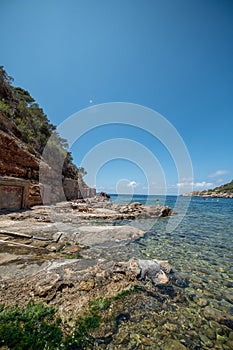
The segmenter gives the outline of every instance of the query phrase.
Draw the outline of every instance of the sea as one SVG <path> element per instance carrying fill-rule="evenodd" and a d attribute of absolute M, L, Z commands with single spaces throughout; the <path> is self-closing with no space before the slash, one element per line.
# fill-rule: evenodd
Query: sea
<path fill-rule="evenodd" d="M 176 300 L 164 319 L 161 319 L 160 332 L 165 332 L 170 340 L 170 348 L 179 349 L 233 349 L 233 199 L 221 198 L 181 197 L 174 196 L 116 195 L 112 194 L 110 198 L 113 202 L 126 204 L 132 202 L 138 202 L 148 205 L 167 205 L 175 210 L 176 214 L 168 218 L 151 219 L 131 221 L 123 221 L 115 224 L 125 224 L 138 227 L 146 231 L 145 236 L 120 249 L 118 253 L 119 258 L 126 259 L 132 256 L 143 259 L 151 259 L 168 260 L 171 265 L 179 283 L 176 284 L 177 290 L 181 290 L 185 301 L 182 305 Z M 158 342 L 157 349 L 161 348 Z"/>

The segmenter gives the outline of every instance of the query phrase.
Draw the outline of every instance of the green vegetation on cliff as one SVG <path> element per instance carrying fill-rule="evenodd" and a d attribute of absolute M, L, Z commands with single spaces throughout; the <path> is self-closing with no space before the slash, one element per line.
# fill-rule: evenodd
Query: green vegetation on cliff
<path fill-rule="evenodd" d="M 6 132 L 9 132 L 2 119 L 7 118 L 14 124 L 14 135 L 22 140 L 27 146 L 29 152 L 36 154 L 42 154 L 45 146 L 50 138 L 50 147 L 53 147 L 53 155 L 56 154 L 58 159 L 64 157 L 65 157 L 63 170 L 63 174 L 65 177 L 76 178 L 85 175 L 83 168 L 78 169 L 72 162 L 72 157 L 70 152 L 68 152 L 68 142 L 57 133 L 55 125 L 51 124 L 43 110 L 35 101 L 29 92 L 20 87 L 14 87 L 12 84 L 13 78 L 8 75 L 3 66 L 0 66 L 0 129 Z"/>
<path fill-rule="evenodd" d="M 48 139 L 55 130 L 57 128 L 50 123 L 43 111 L 30 95 L 29 92 L 21 88 L 12 86 L 13 78 L 9 77 L 3 67 L 0 67 L 0 111 L 6 115 L 17 127 L 20 133 L 22 141 L 23 141 L 33 150 L 42 154 L 45 145 Z M 60 142 L 63 147 L 66 145 L 61 138 Z"/>
<path fill-rule="evenodd" d="M 232 181 L 228 183 L 215 188 L 213 190 L 209 190 L 211 191 L 221 193 L 219 192 L 224 193 L 233 193 L 233 179 Z"/>
<path fill-rule="evenodd" d="M 233 180 L 230 182 L 220 186 L 213 189 L 191 192 L 184 195 L 186 196 L 194 196 L 213 197 L 220 197 L 229 198 L 233 198 Z"/>

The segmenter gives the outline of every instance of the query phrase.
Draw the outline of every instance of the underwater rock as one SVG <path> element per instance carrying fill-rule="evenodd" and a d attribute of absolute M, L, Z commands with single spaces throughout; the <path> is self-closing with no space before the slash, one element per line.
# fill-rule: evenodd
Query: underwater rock
<path fill-rule="evenodd" d="M 206 335 L 202 334 L 200 334 L 200 339 L 202 343 L 206 346 L 211 348 L 213 347 L 213 343 L 211 341 Z"/>
<path fill-rule="evenodd" d="M 179 340 L 171 339 L 169 340 L 165 343 L 165 344 L 163 348 L 163 350 L 185 350 L 187 349 L 184 345 L 179 342 Z"/>
<path fill-rule="evenodd" d="M 227 314 L 217 309 L 206 306 L 204 309 L 204 317 L 209 320 L 214 320 L 214 321 L 226 326 L 229 328 L 233 329 L 233 316 L 229 314 Z"/>
<path fill-rule="evenodd" d="M 201 307 L 204 307 L 208 305 L 209 302 L 208 301 L 206 298 L 196 298 L 195 302 L 197 302 L 195 303 Z"/>

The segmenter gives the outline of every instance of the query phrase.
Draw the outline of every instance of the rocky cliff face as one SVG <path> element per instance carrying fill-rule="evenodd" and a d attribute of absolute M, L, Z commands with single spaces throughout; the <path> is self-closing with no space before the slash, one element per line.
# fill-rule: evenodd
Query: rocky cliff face
<path fill-rule="evenodd" d="M 9 192 L 12 187 L 18 187 L 18 182 L 16 179 L 14 184 L 13 178 L 29 180 L 28 184 L 26 205 L 29 206 L 42 203 L 40 193 L 40 189 L 38 184 L 39 176 L 39 171 L 40 155 L 35 152 L 32 154 L 20 139 L 20 133 L 12 121 L 7 118 L 4 114 L 0 113 L 0 176 L 4 178 L 0 181 L 0 185 L 4 186 L 4 192 Z M 1 195 L 3 198 L 1 205 L 5 207 L 9 204 L 9 200 L 5 200 L 4 204 L 4 194 L 2 189 Z M 9 176 L 10 183 L 4 183 Z M 15 207 L 17 209 L 19 205 L 25 205 L 19 202 Z M 12 193 L 11 194 L 11 202 L 14 201 Z M 14 208 L 11 203 L 10 208 Z"/>
<path fill-rule="evenodd" d="M 29 185 L 27 189 L 27 196 L 26 205 L 30 206 L 38 204 L 42 204 L 42 200 L 40 192 L 44 190 L 45 187 L 40 188 L 39 183 L 39 171 L 41 163 L 44 169 L 48 168 L 48 177 L 45 181 L 51 184 L 49 192 L 49 197 L 47 202 L 53 201 L 51 202 L 59 201 L 60 198 L 64 199 L 64 194 L 58 193 L 57 189 L 57 184 L 52 182 L 56 170 L 51 169 L 43 160 L 40 154 L 33 149 L 30 149 L 20 138 L 21 134 L 14 123 L 2 113 L 0 111 L 0 177 L 2 177 L 2 182 L 0 181 L 0 186 L 19 186 L 17 180 L 15 185 L 12 178 L 29 180 Z M 72 170 L 72 165 L 68 164 L 66 176 L 74 178 L 69 182 L 69 186 L 67 186 L 67 179 L 65 179 L 65 184 L 64 188 L 65 196 L 69 199 L 77 198 L 94 195 L 96 190 L 92 189 L 89 189 L 80 177 L 76 178 L 74 173 Z M 11 189 L 4 187 L 4 191 L 8 193 Z M 10 179 L 10 183 L 5 183 L 8 176 Z M 82 187 L 81 191 L 76 188 Z M 14 208 L 18 209 L 19 204 Z M 13 199 L 12 190 L 11 192 L 11 196 Z M 10 207 L 13 209 L 14 205 Z M 1 194 L 3 198 L 3 192 Z"/>
<path fill-rule="evenodd" d="M 39 164 L 40 160 L 39 157 L 34 155 L 30 153 L 22 142 L 16 137 L 0 130 L 0 176 L 12 176 L 20 178 L 36 180 L 38 181 L 39 177 Z"/>

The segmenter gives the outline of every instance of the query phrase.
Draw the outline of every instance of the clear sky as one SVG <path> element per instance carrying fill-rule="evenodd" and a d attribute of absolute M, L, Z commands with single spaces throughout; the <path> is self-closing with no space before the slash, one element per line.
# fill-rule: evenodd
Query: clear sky
<path fill-rule="evenodd" d="M 124 125 L 106 125 L 101 128 L 97 128 L 83 135 L 72 147 L 75 162 L 80 165 L 88 152 L 94 149 L 101 143 L 115 138 L 133 140 L 149 150 L 157 158 L 161 169 L 160 178 L 164 177 L 168 193 L 176 193 L 177 187 L 185 193 L 187 182 L 191 182 L 195 189 L 205 189 L 232 180 L 233 176 L 232 154 L 233 144 L 233 1 L 227 0 L 67 0 L 0 0 L 0 63 L 15 80 L 14 84 L 28 90 L 45 111 L 52 123 L 58 125 L 74 113 L 91 106 L 112 102 L 129 102 L 145 106 L 159 112 L 174 126 L 182 138 L 190 154 L 194 173 L 193 179 L 179 178 L 169 153 L 163 145 L 144 130 Z M 146 193 L 148 175 L 134 160 L 118 159 L 116 154 L 113 159 L 102 165 L 95 179 L 90 185 L 97 185 L 97 190 L 105 190 L 109 192 L 133 190 L 137 193 Z M 159 182 L 155 172 L 154 183 Z M 164 192 L 157 188 L 156 193 Z M 91 166 L 87 170 L 90 176 Z"/>

